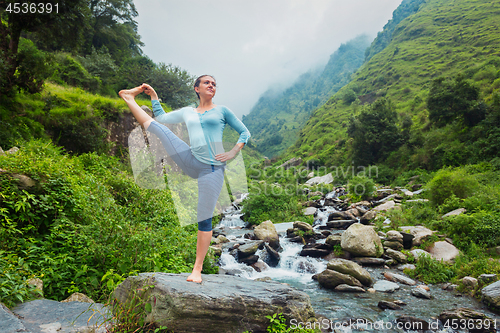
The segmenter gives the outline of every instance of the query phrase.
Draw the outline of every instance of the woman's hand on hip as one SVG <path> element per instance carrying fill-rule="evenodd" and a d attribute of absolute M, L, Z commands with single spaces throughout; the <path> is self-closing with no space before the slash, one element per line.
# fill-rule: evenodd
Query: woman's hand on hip
<path fill-rule="evenodd" d="M 215 155 L 215 159 L 219 161 L 224 162 L 230 160 L 236 156 L 237 152 L 236 152 L 232 150 L 227 152 Z"/>

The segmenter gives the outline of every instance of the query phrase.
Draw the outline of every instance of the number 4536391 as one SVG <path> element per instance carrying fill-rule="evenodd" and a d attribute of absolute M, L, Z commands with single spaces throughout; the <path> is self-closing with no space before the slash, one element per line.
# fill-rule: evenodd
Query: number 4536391
<path fill-rule="evenodd" d="M 53 12 L 58 13 L 58 3 L 53 4 L 51 3 L 9 3 L 6 9 L 7 12 L 17 14 L 37 14 L 35 13 L 42 14 L 49 14 Z"/>

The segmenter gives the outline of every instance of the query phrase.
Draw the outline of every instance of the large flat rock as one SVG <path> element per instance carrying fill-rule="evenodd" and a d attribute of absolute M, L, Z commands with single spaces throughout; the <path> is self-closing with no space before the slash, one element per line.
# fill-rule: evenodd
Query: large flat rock
<path fill-rule="evenodd" d="M 137 276 L 128 277 L 115 291 L 114 297 L 121 303 L 130 302 L 131 298 L 138 297 L 144 302 L 151 305 L 151 312 L 145 314 L 147 322 L 154 322 L 160 326 L 166 326 L 177 333 L 187 332 L 222 333 L 240 333 L 248 330 L 257 333 L 266 331 L 269 321 L 265 316 L 281 312 L 288 320 L 293 318 L 304 322 L 315 316 L 308 295 L 292 287 L 276 282 L 269 282 L 255 281 L 233 276 L 223 275 L 202 275 L 203 282 L 199 284 L 186 281 L 188 274 L 156 273 L 142 273 Z"/>
<path fill-rule="evenodd" d="M 18 317 L 15 316 L 10 310 L 0 303 L 0 332 L 5 333 L 9 333 L 28 332 Z"/>
<path fill-rule="evenodd" d="M 13 312 L 22 317 L 21 321 L 27 331 L 34 333 L 45 333 L 53 331 L 48 327 L 54 327 L 58 333 L 81 332 L 87 332 L 89 328 L 93 326 L 97 327 L 104 322 L 108 313 L 106 309 L 103 305 L 96 303 L 73 302 L 63 303 L 46 299 L 40 299 L 21 304 L 11 310 Z M 104 328 L 102 325 L 100 330 L 95 332 L 105 332 Z"/>

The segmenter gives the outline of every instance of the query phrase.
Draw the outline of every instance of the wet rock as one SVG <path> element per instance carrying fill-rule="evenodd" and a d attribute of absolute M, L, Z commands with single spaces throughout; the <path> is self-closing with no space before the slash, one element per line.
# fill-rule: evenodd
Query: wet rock
<path fill-rule="evenodd" d="M 423 290 L 430 291 L 430 288 L 428 286 L 424 285 L 419 285 L 415 287 L 418 288 L 422 288 Z"/>
<path fill-rule="evenodd" d="M 241 259 L 252 255 L 256 252 L 259 247 L 263 246 L 264 242 L 262 241 L 251 241 L 241 245 L 237 248 L 238 258 Z"/>
<path fill-rule="evenodd" d="M 433 245 L 429 250 L 429 252 L 434 259 L 439 260 L 443 260 L 446 262 L 452 262 L 460 253 L 458 249 L 453 245 L 445 241 L 438 241 L 433 244 Z"/>
<path fill-rule="evenodd" d="M 457 309 L 446 310 L 441 313 L 438 318 L 445 327 L 453 327 L 454 324 L 460 323 L 460 325 L 466 325 L 463 327 L 475 327 L 470 329 L 469 328 L 469 332 L 496 332 L 496 322 L 484 314 L 469 308 L 455 308 Z M 477 329 L 481 328 L 481 330 Z"/>
<path fill-rule="evenodd" d="M 247 331 L 265 332 L 270 321 L 264 316 L 282 312 L 284 317 L 288 320 L 292 318 L 305 322 L 309 319 L 316 317 L 308 295 L 292 287 L 273 282 L 254 281 L 243 278 L 221 275 L 202 275 L 204 283 L 198 284 L 186 281 L 187 274 L 153 273 L 142 273 L 137 276 L 128 277 L 114 292 L 114 297 L 121 303 L 125 303 L 134 297 L 137 290 L 149 285 L 155 285 L 143 295 L 139 295 L 144 302 L 149 302 L 152 307 L 151 312 L 144 315 L 145 323 L 154 323 L 156 327 L 167 326 L 169 330 L 176 332 L 186 332 L 188 327 L 189 332 L 219 333 L 230 333 Z"/>
<path fill-rule="evenodd" d="M 379 301 L 378 306 L 380 309 L 384 310 L 388 309 L 391 310 L 397 310 L 402 309 L 401 306 L 398 305 L 392 302 L 381 300 L 383 301 Z"/>
<path fill-rule="evenodd" d="M 255 227 L 254 232 L 256 238 L 265 242 L 269 243 L 270 246 L 275 249 L 279 249 L 280 247 L 279 239 L 278 234 L 274 225 L 270 220 L 268 220 L 261 223 L 257 226 Z"/>
<path fill-rule="evenodd" d="M 356 263 L 352 261 L 339 258 L 331 259 L 327 264 L 327 269 L 333 270 L 341 273 L 349 275 L 355 278 L 364 285 L 369 287 L 373 284 L 373 280 L 369 272 L 364 269 Z"/>
<path fill-rule="evenodd" d="M 412 286 L 416 284 L 416 281 L 415 281 L 410 278 L 403 275 L 389 272 L 384 272 L 384 277 L 388 280 L 393 282 L 397 282 Z"/>
<path fill-rule="evenodd" d="M 399 263 L 403 263 L 403 264 L 407 262 L 407 258 L 406 255 L 401 252 L 389 248 L 385 250 L 385 255 L 391 258 Z"/>
<path fill-rule="evenodd" d="M 464 208 L 460 208 L 449 212 L 442 216 L 442 218 L 444 218 L 452 216 L 456 216 L 466 212 L 467 210 Z"/>
<path fill-rule="evenodd" d="M 215 237 L 215 244 L 218 244 L 227 243 L 230 241 L 223 235 L 218 235 L 216 239 Z"/>
<path fill-rule="evenodd" d="M 331 213 L 330 213 L 328 217 L 328 221 L 339 220 L 355 220 L 355 217 L 351 214 L 347 212 L 343 211 L 335 211 Z"/>
<path fill-rule="evenodd" d="M 328 255 L 331 251 L 331 247 L 327 244 L 315 243 L 316 244 L 311 244 L 305 245 L 299 254 L 300 256 L 321 257 Z"/>
<path fill-rule="evenodd" d="M 400 229 L 414 236 L 413 240 L 412 241 L 412 246 L 417 246 L 430 237 L 434 232 L 431 230 L 422 226 L 404 226 L 400 228 Z"/>
<path fill-rule="evenodd" d="M 297 221 L 293 223 L 293 228 L 297 228 L 298 229 L 306 232 L 308 231 L 312 231 L 313 229 L 313 227 L 308 223 L 300 221 Z"/>
<path fill-rule="evenodd" d="M 259 260 L 259 256 L 255 255 L 251 255 L 243 258 L 239 257 L 237 262 L 244 263 L 250 266 L 255 263 Z"/>
<path fill-rule="evenodd" d="M 429 324 L 427 321 L 411 316 L 401 316 L 396 319 L 396 323 L 401 323 L 403 327 L 408 327 L 409 329 L 405 331 L 426 331 L 430 329 Z"/>
<path fill-rule="evenodd" d="M 417 288 L 413 288 L 411 292 L 412 295 L 418 298 L 429 299 L 433 298 L 432 297 L 430 293 L 422 288 L 418 288 L 417 286 Z"/>
<path fill-rule="evenodd" d="M 270 246 L 268 244 L 264 243 L 264 246 L 267 252 L 268 256 L 267 260 L 264 261 L 268 264 L 270 265 L 268 266 L 275 267 L 278 265 L 278 264 L 280 260 L 280 254 L 274 249 Z"/>
<path fill-rule="evenodd" d="M 69 296 L 69 297 L 64 300 L 60 301 L 63 302 L 74 302 L 91 303 L 95 303 L 93 300 L 84 294 L 77 292 L 74 293 Z"/>
<path fill-rule="evenodd" d="M 327 269 L 322 272 L 316 275 L 317 280 L 322 287 L 329 289 L 333 289 L 337 286 L 341 284 L 346 284 L 348 285 L 362 287 L 362 284 L 358 280 L 351 276 L 344 274 L 328 269 Z"/>
<path fill-rule="evenodd" d="M 350 226 L 341 236 L 341 246 L 344 251 L 347 251 L 356 256 L 369 257 L 380 257 L 383 253 L 383 247 L 380 239 L 372 227 L 362 225 L 362 224 L 357 223 Z"/>
<path fill-rule="evenodd" d="M 339 234 L 332 234 L 328 236 L 325 241 L 325 244 L 327 244 L 332 247 L 333 247 L 336 245 L 340 245 L 341 241 L 341 235 Z"/>
<path fill-rule="evenodd" d="M 398 300 L 394 300 L 393 303 L 394 303 L 401 306 L 405 306 L 407 305 L 404 301 Z"/>
<path fill-rule="evenodd" d="M 475 278 L 468 276 L 463 278 L 462 277 L 462 282 L 464 286 L 474 288 L 478 285 L 478 280 Z"/>
<path fill-rule="evenodd" d="M 393 293 L 396 290 L 400 288 L 399 285 L 393 282 L 388 281 L 384 280 L 379 280 L 374 284 L 373 289 L 374 289 L 379 292 Z"/>
<path fill-rule="evenodd" d="M 258 261 L 251 265 L 257 272 L 261 272 L 266 270 L 270 267 L 264 262 L 259 260 Z"/>
<path fill-rule="evenodd" d="M 316 273 L 316 269 L 314 265 L 308 261 L 299 261 L 296 265 L 298 271 L 300 272 L 313 273 L 313 274 Z M 298 260 L 300 260 L 299 258 Z"/>
<path fill-rule="evenodd" d="M 380 266 L 385 265 L 386 261 L 385 259 L 380 258 L 360 257 L 356 257 L 352 260 L 362 265 L 367 265 Z"/>
<path fill-rule="evenodd" d="M 335 291 L 346 292 L 360 292 L 364 293 L 366 291 L 362 288 L 357 286 L 352 286 L 345 284 L 340 284 L 334 288 Z"/>
<path fill-rule="evenodd" d="M 357 220 L 334 220 L 326 223 L 326 226 L 331 229 L 346 229 L 357 222 Z"/>
<path fill-rule="evenodd" d="M 214 256 L 219 257 L 222 255 L 222 249 L 220 247 L 216 246 L 209 246 L 209 249 L 212 251 Z"/>

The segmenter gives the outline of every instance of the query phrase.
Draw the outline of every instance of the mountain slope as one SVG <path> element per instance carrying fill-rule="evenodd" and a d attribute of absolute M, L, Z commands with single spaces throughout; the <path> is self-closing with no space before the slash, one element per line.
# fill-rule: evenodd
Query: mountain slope
<path fill-rule="evenodd" d="M 391 43 L 382 51 L 374 56 L 358 70 L 349 84 L 344 87 L 320 108 L 316 110 L 302 130 L 296 143 L 288 152 L 285 157 L 300 156 L 307 159 L 314 158 L 326 164 L 350 163 L 350 140 L 346 134 L 350 119 L 364 108 L 364 104 L 371 103 L 382 97 L 388 98 L 399 115 L 411 117 L 412 126 L 411 131 L 424 136 L 422 148 L 430 138 L 428 133 L 434 133 L 435 147 L 449 136 L 451 130 L 442 135 L 429 130 L 428 113 L 425 102 L 434 78 L 441 77 L 451 78 L 460 74 L 480 89 L 480 96 L 487 102 L 491 102 L 494 91 L 500 89 L 500 3 L 483 0 L 461 0 L 457 1 L 435 0 L 428 0 L 418 11 L 401 22 L 394 31 Z M 354 89 L 357 93 L 357 99 L 352 103 L 342 98 L 344 93 Z M 417 153 L 421 155 L 406 158 L 430 158 L 428 152 Z"/>

